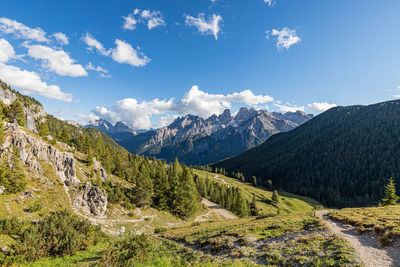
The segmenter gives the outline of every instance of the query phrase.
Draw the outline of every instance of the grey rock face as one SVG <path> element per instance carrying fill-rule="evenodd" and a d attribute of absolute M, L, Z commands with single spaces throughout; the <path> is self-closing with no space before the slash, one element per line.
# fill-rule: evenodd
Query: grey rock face
<path fill-rule="evenodd" d="M 75 159 L 72 153 L 59 151 L 58 149 L 35 137 L 27 133 L 19 126 L 16 130 L 13 124 L 5 123 L 6 130 L 11 132 L 6 139 L 3 145 L 2 150 L 7 149 L 12 150 L 14 145 L 19 152 L 22 162 L 34 170 L 42 173 L 42 167 L 38 160 L 42 160 L 49 164 L 51 164 L 55 169 L 62 182 L 66 184 L 67 186 L 79 184 L 80 180 L 76 178 Z"/>
<path fill-rule="evenodd" d="M 94 171 L 96 175 L 100 175 L 99 176 L 103 182 L 107 181 L 108 180 L 108 176 L 105 170 L 101 165 L 100 162 L 98 162 L 95 158 L 94 160 Z"/>
<path fill-rule="evenodd" d="M 80 204 L 82 208 L 87 210 L 92 214 L 96 216 L 104 216 L 106 212 L 108 199 L 107 201 L 107 195 L 105 191 L 96 186 L 91 185 L 89 182 L 86 182 L 83 187 L 83 189 L 80 195 L 80 197 L 76 198 L 75 203 Z"/>
<path fill-rule="evenodd" d="M 42 122 L 45 121 L 47 114 L 44 109 L 42 105 L 34 103 L 33 103 L 29 105 L 31 106 L 23 106 L 23 108 L 26 118 L 26 127 L 30 130 L 37 133 L 36 121 Z M 6 88 L 6 84 L 0 83 L 0 100 L 7 106 L 13 103 L 14 101 L 18 99 L 17 95 L 12 91 Z"/>

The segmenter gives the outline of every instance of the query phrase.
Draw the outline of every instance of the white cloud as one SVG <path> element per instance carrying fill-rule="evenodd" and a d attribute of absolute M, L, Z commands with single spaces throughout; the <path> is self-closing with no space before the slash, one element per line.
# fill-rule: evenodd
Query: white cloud
<path fill-rule="evenodd" d="M 198 115 L 204 118 L 206 118 L 214 114 L 221 114 L 226 108 L 230 108 L 232 102 L 239 103 L 244 103 L 248 105 L 253 105 L 262 104 L 273 101 L 273 98 L 267 95 L 255 95 L 249 90 L 245 90 L 239 93 L 235 92 L 235 93 L 226 95 L 218 94 L 210 94 L 203 91 L 199 90 L 197 86 L 193 86 L 184 96 L 174 107 L 175 111 L 181 114 L 185 114 L 190 113 Z"/>
<path fill-rule="evenodd" d="M 115 42 L 116 46 L 116 48 L 112 49 L 111 52 L 111 56 L 113 60 L 119 63 L 126 63 L 136 67 L 142 67 L 149 63 L 150 59 L 141 53 L 138 56 L 138 51 L 134 49 L 131 45 L 121 40 L 117 39 Z"/>
<path fill-rule="evenodd" d="M 274 0 L 264 0 L 264 4 L 265 3 L 270 7 L 274 4 Z"/>
<path fill-rule="evenodd" d="M 93 114 L 78 114 L 78 120 L 84 124 L 86 124 L 88 122 L 92 120 L 96 120 L 100 119 L 100 117 Z"/>
<path fill-rule="evenodd" d="M 123 29 L 128 30 L 134 30 L 136 27 L 137 21 L 130 13 L 127 17 L 123 16 L 124 21 L 123 28 Z"/>
<path fill-rule="evenodd" d="M 59 100 L 67 102 L 72 102 L 72 95 L 65 93 L 61 91 L 59 86 L 55 85 L 49 85 L 41 80 L 40 76 L 35 72 L 28 71 L 26 70 L 22 70 L 18 67 L 7 65 L 0 62 L 0 79 L 13 87 L 20 89 L 23 93 L 28 94 L 35 94 L 45 96 L 45 97 Z"/>
<path fill-rule="evenodd" d="M 281 110 L 281 111 L 285 112 L 289 112 L 304 111 L 305 107 L 304 106 L 300 106 L 292 105 L 294 106 L 288 105 L 284 105 L 276 104 L 277 103 L 273 104 Z"/>
<path fill-rule="evenodd" d="M 136 99 L 132 98 L 126 98 L 119 101 L 110 109 L 103 107 L 98 107 L 94 110 L 94 114 L 107 120 L 115 124 L 118 121 L 122 121 L 132 128 L 137 129 L 147 129 L 151 128 L 151 116 L 157 114 L 162 114 L 167 112 L 171 109 L 172 105 L 172 99 L 168 100 L 164 100 L 154 99 L 150 102 L 144 101 L 139 103 Z"/>
<path fill-rule="evenodd" d="M 75 64 L 75 61 L 71 58 L 70 58 L 69 54 L 62 50 L 55 50 L 49 47 L 40 45 L 34 45 L 32 46 L 28 46 L 28 54 L 31 58 L 42 60 L 43 64 L 41 65 L 45 68 L 58 74 L 62 76 L 69 76 L 73 77 L 86 76 L 88 75 L 85 69 L 79 64 Z"/>
<path fill-rule="evenodd" d="M 204 14 L 199 14 L 198 17 L 194 17 L 187 15 L 186 14 L 185 20 L 185 24 L 189 26 L 195 26 L 201 34 L 213 35 L 216 40 L 218 40 L 218 33 L 220 32 L 221 28 L 219 24 L 222 20 L 222 16 L 214 14 L 208 19 L 208 21 L 204 18 Z"/>
<path fill-rule="evenodd" d="M 112 76 L 109 74 L 108 75 L 108 70 L 105 69 L 100 66 L 94 66 L 90 61 L 89 64 L 85 67 L 88 71 L 89 70 L 93 71 L 98 72 L 100 73 L 100 77 L 109 78 Z"/>
<path fill-rule="evenodd" d="M 132 13 L 128 14 L 128 16 L 123 16 L 124 22 L 122 27 L 126 30 L 132 30 L 136 29 L 136 24 L 141 23 L 146 24 L 149 30 L 153 30 L 152 29 L 160 26 L 164 26 L 166 25 L 161 12 L 160 11 L 144 10 L 135 9 Z"/>
<path fill-rule="evenodd" d="M 307 107 L 309 109 L 316 110 L 320 112 L 323 112 L 333 107 L 336 107 L 337 105 L 333 103 L 332 104 L 325 102 L 313 102 L 312 104 L 308 104 Z"/>
<path fill-rule="evenodd" d="M 93 66 L 93 65 L 90 61 L 89 63 L 86 67 L 87 70 L 90 70 L 98 72 L 107 73 L 108 73 L 108 70 L 105 69 L 100 66 L 95 66 L 97 67 Z"/>
<path fill-rule="evenodd" d="M 172 123 L 175 119 L 179 117 L 178 115 L 173 115 L 167 114 L 169 115 L 162 116 L 159 120 L 158 125 L 153 128 L 159 128 L 167 126 Z"/>
<path fill-rule="evenodd" d="M 98 107 L 93 111 L 95 115 L 108 120 L 113 123 L 121 120 L 134 129 L 148 129 L 152 127 L 158 127 L 167 125 L 174 120 L 177 116 L 190 113 L 196 115 L 206 118 L 214 114 L 221 114 L 226 108 L 230 108 L 233 103 L 244 103 L 248 105 L 253 105 L 270 102 L 274 98 L 264 95 L 255 95 L 249 90 L 231 94 L 224 95 L 220 94 L 210 94 L 199 90 L 197 86 L 193 86 L 179 101 L 155 99 L 151 101 L 138 102 L 135 98 L 127 98 L 117 102 L 112 108 L 102 107 Z M 153 125 L 151 119 L 153 115 L 162 115 L 157 123 Z"/>
<path fill-rule="evenodd" d="M 44 32 L 40 27 L 35 28 L 31 28 L 17 21 L 9 19 L 10 18 L 1 17 L 0 20 L 0 31 L 6 34 L 14 34 L 16 37 L 28 40 L 31 40 L 41 42 L 49 42 L 49 39 L 47 39 L 45 30 Z"/>
<path fill-rule="evenodd" d="M 276 37 L 277 44 L 276 45 L 278 49 L 279 50 L 284 48 L 288 49 L 293 45 L 298 43 L 302 40 L 296 34 L 296 30 L 289 30 L 291 29 L 285 27 L 281 30 L 278 30 L 274 29 L 270 32 L 271 31 L 266 31 L 266 39 L 269 39 L 270 34 L 271 35 L 275 37 Z"/>
<path fill-rule="evenodd" d="M 15 52 L 13 47 L 8 41 L 4 39 L 0 39 L 0 63 L 6 63 L 9 59 L 14 58 L 16 57 Z"/>
<path fill-rule="evenodd" d="M 400 94 L 397 94 L 393 96 L 396 98 L 400 98 Z"/>
<path fill-rule="evenodd" d="M 64 34 L 60 32 L 58 32 L 53 34 L 54 37 L 61 45 L 65 45 L 69 44 L 69 40 L 67 36 Z"/>
<path fill-rule="evenodd" d="M 92 36 L 91 34 L 87 33 L 82 37 L 82 41 L 87 45 L 89 50 L 93 50 L 93 49 L 97 50 L 97 52 L 105 56 L 106 56 L 110 55 L 110 51 L 105 49 L 102 43 L 101 43 Z"/>

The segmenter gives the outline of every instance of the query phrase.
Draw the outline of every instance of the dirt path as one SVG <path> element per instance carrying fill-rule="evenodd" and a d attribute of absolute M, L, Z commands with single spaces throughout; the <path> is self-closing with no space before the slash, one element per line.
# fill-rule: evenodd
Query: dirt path
<path fill-rule="evenodd" d="M 341 224 L 330 219 L 325 215 L 330 211 L 326 210 L 316 212 L 316 216 L 325 222 L 329 230 L 333 233 L 341 237 L 345 238 L 354 249 L 355 249 L 356 255 L 363 264 L 368 267 L 384 267 L 388 266 L 392 267 L 396 266 L 400 266 L 400 253 L 399 248 L 390 247 L 383 247 L 379 244 L 378 239 L 373 233 L 359 235 L 356 230 L 355 227 Z"/>
<path fill-rule="evenodd" d="M 234 219 L 238 218 L 238 217 L 229 211 L 218 205 L 208 200 L 203 198 L 202 203 L 210 209 L 208 213 L 206 214 L 201 215 L 194 220 L 197 221 L 201 221 L 201 219 L 206 218 L 212 213 L 217 213 L 225 219 Z"/>

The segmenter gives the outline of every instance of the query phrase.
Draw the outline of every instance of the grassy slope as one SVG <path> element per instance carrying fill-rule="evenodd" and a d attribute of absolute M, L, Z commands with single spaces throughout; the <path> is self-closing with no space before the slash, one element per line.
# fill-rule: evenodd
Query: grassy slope
<path fill-rule="evenodd" d="M 252 201 L 253 193 L 256 197 L 257 203 L 258 208 L 262 210 L 261 214 L 276 214 L 278 209 L 275 205 L 269 204 L 265 201 L 272 200 L 272 192 L 266 190 L 262 188 L 252 186 L 248 183 L 243 183 L 234 178 L 230 178 L 224 175 L 211 173 L 204 171 L 198 170 L 194 170 L 198 175 L 205 178 L 207 177 L 219 183 L 231 186 L 239 187 L 242 191 L 247 201 Z M 281 213 L 288 213 L 299 212 L 312 211 L 314 206 L 319 203 L 309 198 L 296 195 L 285 192 L 280 191 L 279 193 L 281 197 L 281 203 L 279 206 Z M 216 179 L 215 176 L 219 176 Z"/>
<path fill-rule="evenodd" d="M 333 219 L 351 225 L 356 226 L 359 232 L 361 233 L 369 231 L 373 231 L 380 237 L 379 240 L 382 245 L 387 245 L 400 240 L 400 205 L 395 205 L 393 206 L 361 208 L 349 208 L 330 212 L 328 216 Z"/>

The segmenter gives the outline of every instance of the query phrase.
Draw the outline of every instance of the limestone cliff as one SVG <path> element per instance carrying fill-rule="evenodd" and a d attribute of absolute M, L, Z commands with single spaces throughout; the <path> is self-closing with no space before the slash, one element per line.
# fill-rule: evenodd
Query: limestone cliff
<path fill-rule="evenodd" d="M 70 196 L 72 204 L 79 205 L 87 214 L 97 216 L 104 216 L 107 208 L 107 193 L 96 186 L 92 186 L 87 182 L 80 191 L 78 186 L 81 182 L 76 176 L 76 161 L 73 154 L 69 152 L 62 151 L 56 147 L 47 143 L 38 136 L 22 127 L 11 123 L 5 123 L 6 135 L 4 142 L 0 149 L 2 152 L 2 156 L 6 155 L 8 151 L 18 150 L 18 154 L 22 163 L 32 170 L 43 175 L 43 168 L 41 161 L 53 166 L 62 183 L 64 184 L 67 192 Z M 101 178 L 106 179 L 106 175 L 104 169 L 98 164 L 97 168 L 100 174 L 104 173 Z M 71 197 L 69 191 L 77 192 Z"/>

